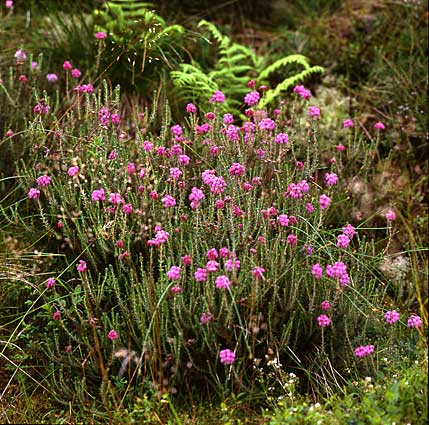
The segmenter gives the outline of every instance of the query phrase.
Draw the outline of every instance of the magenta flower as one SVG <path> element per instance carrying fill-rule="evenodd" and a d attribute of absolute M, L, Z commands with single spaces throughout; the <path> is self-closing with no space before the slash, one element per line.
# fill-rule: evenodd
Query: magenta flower
<path fill-rule="evenodd" d="M 52 318 L 55 321 L 59 320 L 61 316 L 61 312 L 57 310 L 53 313 Z"/>
<path fill-rule="evenodd" d="M 265 269 L 261 267 L 255 267 L 252 271 L 253 276 L 257 279 L 261 278 L 265 272 Z"/>
<path fill-rule="evenodd" d="M 350 243 L 351 242 L 349 237 L 348 236 L 344 234 L 340 234 L 337 238 L 337 247 L 341 248 L 345 248 L 344 249 L 348 247 Z"/>
<path fill-rule="evenodd" d="M 390 310 L 392 311 L 387 311 L 384 316 L 386 323 L 391 324 L 393 324 L 397 322 L 400 318 L 400 314 L 395 310 Z"/>
<path fill-rule="evenodd" d="M 323 328 L 331 325 L 331 320 L 327 315 L 323 314 L 322 314 L 317 317 L 317 319 L 318 325 Z"/>
<path fill-rule="evenodd" d="M 225 350 L 221 350 L 219 354 L 221 364 L 228 365 L 232 364 L 235 360 L 235 354 L 232 350 L 228 349 L 223 349 Z"/>
<path fill-rule="evenodd" d="M 397 220 L 396 219 L 396 213 L 391 209 L 387 211 L 385 215 L 386 220 L 391 221 Z"/>
<path fill-rule="evenodd" d="M 38 62 L 36 61 L 32 61 L 31 66 L 31 67 L 33 70 L 37 70 L 38 66 Z"/>
<path fill-rule="evenodd" d="M 311 271 L 313 276 L 317 279 L 321 279 L 323 274 L 323 270 L 322 266 L 318 263 L 317 263 L 312 266 L 312 270 Z"/>
<path fill-rule="evenodd" d="M 330 206 L 331 200 L 327 195 L 323 194 L 319 197 L 319 202 L 321 210 L 322 209 L 326 209 Z"/>
<path fill-rule="evenodd" d="M 310 106 L 308 109 L 308 113 L 311 118 L 315 119 L 319 119 L 320 117 L 320 109 L 314 106 Z"/>
<path fill-rule="evenodd" d="M 50 73 L 46 75 L 46 77 L 47 81 L 52 83 L 57 81 L 58 80 L 58 76 L 57 75 L 53 73 Z"/>
<path fill-rule="evenodd" d="M 410 328 L 418 328 L 422 326 L 422 321 L 420 317 L 418 315 L 412 314 L 409 318 L 407 322 L 407 326 Z"/>
<path fill-rule="evenodd" d="M 46 288 L 48 288 L 48 289 L 54 286 L 55 284 L 56 283 L 54 278 L 48 278 L 46 282 Z"/>
<path fill-rule="evenodd" d="M 68 171 L 68 175 L 71 177 L 74 177 L 77 173 L 78 175 L 80 168 L 79 170 L 79 166 L 71 166 L 73 167 L 69 167 Z"/>
<path fill-rule="evenodd" d="M 278 133 L 275 138 L 275 142 L 281 144 L 288 144 L 289 139 L 288 138 L 288 134 L 284 133 Z"/>
<path fill-rule="evenodd" d="M 385 125 L 381 122 L 380 121 L 376 123 L 375 122 L 374 127 L 376 129 L 383 130 L 385 129 Z"/>
<path fill-rule="evenodd" d="M 311 97 L 311 92 L 302 85 L 298 85 L 296 86 L 295 86 L 293 91 L 300 96 L 300 97 L 306 99 L 304 100 L 309 100 Z"/>
<path fill-rule="evenodd" d="M 37 185 L 42 188 L 46 187 L 47 186 L 51 183 L 51 179 L 50 177 L 46 175 L 41 175 L 43 176 L 39 176 L 36 180 Z"/>
<path fill-rule="evenodd" d="M 79 264 L 77 266 L 77 271 L 81 273 L 83 273 L 87 271 L 87 265 L 86 261 L 82 260 L 79 260 Z"/>
<path fill-rule="evenodd" d="M 63 69 L 67 71 L 72 69 L 72 65 L 70 61 L 65 61 L 63 64 Z"/>
<path fill-rule="evenodd" d="M 366 346 L 361 346 L 357 347 L 354 351 L 355 356 L 361 358 L 371 355 L 374 351 L 374 345 L 368 345 Z"/>
<path fill-rule="evenodd" d="M 242 176 L 245 172 L 245 167 L 239 163 L 233 163 L 229 169 L 229 174 L 232 176 Z"/>
<path fill-rule="evenodd" d="M 101 32 L 97 32 L 95 35 L 95 38 L 99 39 L 103 39 L 107 38 L 107 34 L 105 32 L 99 31 Z"/>
<path fill-rule="evenodd" d="M 162 200 L 163 203 L 165 208 L 168 208 L 173 207 L 176 205 L 176 201 L 174 197 L 170 195 L 167 195 L 163 197 Z"/>
<path fill-rule="evenodd" d="M 245 102 L 248 106 L 252 106 L 256 104 L 257 104 L 260 98 L 258 91 L 253 91 L 251 92 L 246 94 L 244 98 L 244 104 Z"/>
<path fill-rule="evenodd" d="M 197 269 L 194 274 L 194 277 L 197 282 L 205 282 L 207 279 L 207 270 L 204 268 L 197 268 Z"/>
<path fill-rule="evenodd" d="M 119 335 L 117 331 L 113 329 L 109 331 L 107 337 L 112 341 L 113 341 L 119 338 Z"/>
<path fill-rule="evenodd" d="M 217 261 L 211 260 L 207 262 L 205 270 L 208 272 L 216 272 L 218 271 L 219 263 Z"/>
<path fill-rule="evenodd" d="M 207 313 L 203 312 L 200 318 L 200 323 L 204 325 L 209 323 L 212 319 L 212 317 L 210 313 Z"/>
<path fill-rule="evenodd" d="M 271 119 L 269 118 L 265 118 L 261 120 L 258 125 L 259 129 L 264 130 L 274 130 L 275 126 L 275 122 Z"/>
<path fill-rule="evenodd" d="M 130 215 L 133 211 L 133 208 L 131 204 L 124 204 L 122 207 L 123 212 L 128 215 L 129 213 Z"/>
<path fill-rule="evenodd" d="M 355 230 L 354 226 L 350 225 L 352 224 L 347 224 L 346 226 L 342 228 L 343 233 L 351 239 L 355 236 L 357 232 Z"/>
<path fill-rule="evenodd" d="M 120 123 L 120 116 L 118 114 L 114 113 L 112 113 L 110 118 L 112 123 L 112 124 L 117 125 Z"/>
<path fill-rule="evenodd" d="M 25 52 L 23 50 L 19 49 L 15 52 L 14 56 L 16 59 L 18 64 L 21 64 L 26 60 L 27 56 Z"/>
<path fill-rule="evenodd" d="M 190 256 L 188 255 L 184 255 L 186 256 L 182 256 L 181 258 L 183 266 L 185 266 L 185 267 L 192 264 L 192 260 Z"/>
<path fill-rule="evenodd" d="M 181 135 L 182 135 L 183 131 L 182 127 L 179 125 L 175 125 L 171 127 L 171 131 L 173 135 L 177 137 Z"/>
<path fill-rule="evenodd" d="M 212 103 L 224 103 L 225 101 L 225 96 L 221 91 L 217 90 L 213 95 L 209 102 Z"/>
<path fill-rule="evenodd" d="M 280 214 L 277 219 L 281 227 L 287 227 L 289 224 L 289 219 L 288 215 L 282 214 Z"/>
<path fill-rule="evenodd" d="M 105 200 L 105 196 L 104 189 L 102 188 L 95 190 L 92 192 L 91 199 L 94 202 L 100 201 L 104 201 Z"/>
<path fill-rule="evenodd" d="M 325 183 L 328 187 L 336 185 L 338 180 L 338 177 L 336 173 L 326 173 L 324 177 Z"/>
<path fill-rule="evenodd" d="M 28 193 L 28 198 L 31 199 L 35 199 L 39 198 L 40 194 L 40 190 L 39 190 L 35 188 L 31 188 Z"/>
<path fill-rule="evenodd" d="M 225 265 L 225 269 L 228 271 L 232 271 L 241 269 L 240 268 L 241 264 L 239 260 L 235 258 L 231 259 L 226 260 Z"/>
<path fill-rule="evenodd" d="M 5 3 L 5 7 L 8 8 L 12 8 L 13 6 L 13 0 L 6 0 Z"/>
<path fill-rule="evenodd" d="M 231 283 L 228 277 L 224 275 L 222 275 L 217 277 L 215 283 L 216 283 L 216 287 L 220 289 L 228 289 L 231 284 Z"/>
<path fill-rule="evenodd" d="M 46 114 L 50 110 L 50 106 L 47 104 L 46 104 L 44 100 L 40 100 L 38 104 L 34 106 L 33 111 L 33 112 L 37 114 L 42 115 Z"/>
<path fill-rule="evenodd" d="M 287 236 L 287 243 L 293 246 L 297 244 L 297 236 L 293 234 L 291 234 Z"/>
<path fill-rule="evenodd" d="M 239 129 L 237 126 L 233 125 L 229 125 L 226 129 L 226 135 L 228 139 L 229 140 L 233 142 L 238 141 L 240 140 Z"/>
<path fill-rule="evenodd" d="M 80 70 L 76 68 L 71 71 L 71 73 L 72 77 L 77 79 L 81 77 L 82 74 Z"/>
<path fill-rule="evenodd" d="M 323 302 L 322 300 L 321 306 L 322 310 L 329 310 L 331 308 L 331 304 L 326 300 L 324 300 Z"/>
<path fill-rule="evenodd" d="M 197 109 L 195 105 L 191 103 L 188 103 L 186 106 L 186 112 L 189 113 L 196 113 Z"/>
<path fill-rule="evenodd" d="M 167 271 L 167 276 L 172 280 L 176 280 L 180 279 L 181 269 L 180 267 L 176 266 L 172 266 L 168 272 Z"/>
<path fill-rule="evenodd" d="M 347 119 L 343 121 L 343 128 L 354 127 L 354 123 L 352 119 Z"/>
<path fill-rule="evenodd" d="M 234 118 L 232 114 L 228 113 L 227 113 L 223 115 L 223 123 L 227 125 L 232 124 L 234 122 Z"/>

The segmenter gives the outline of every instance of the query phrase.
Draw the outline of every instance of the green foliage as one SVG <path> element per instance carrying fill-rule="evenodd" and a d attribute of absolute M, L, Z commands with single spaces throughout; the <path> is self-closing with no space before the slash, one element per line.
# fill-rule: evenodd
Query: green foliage
<path fill-rule="evenodd" d="M 269 78 L 274 74 L 279 74 L 283 68 L 290 68 L 291 64 L 303 69 L 286 78 L 282 79 L 276 86 L 265 93 L 264 98 L 261 102 L 261 106 L 270 104 L 280 96 L 285 94 L 289 89 L 298 83 L 304 81 L 314 73 L 323 73 L 323 68 L 319 66 L 310 66 L 306 57 L 295 54 L 282 58 L 269 65 L 269 57 L 258 55 L 249 47 L 232 41 L 228 36 L 222 34 L 215 25 L 202 19 L 198 26 L 206 30 L 218 45 L 218 50 L 213 67 L 209 70 L 195 62 L 191 66 L 184 64 L 180 65 L 180 70 L 170 72 L 171 77 L 180 95 L 185 97 L 192 93 L 192 100 L 201 103 L 213 93 L 213 88 L 221 88 L 226 95 L 226 102 L 223 108 L 232 110 L 235 114 L 243 113 L 243 104 L 242 99 L 249 90 L 245 85 L 251 78 L 255 78 L 259 84 L 269 84 Z"/>

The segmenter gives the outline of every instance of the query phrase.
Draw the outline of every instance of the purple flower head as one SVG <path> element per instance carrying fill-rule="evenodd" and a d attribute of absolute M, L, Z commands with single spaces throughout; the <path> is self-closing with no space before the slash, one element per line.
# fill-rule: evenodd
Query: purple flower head
<path fill-rule="evenodd" d="M 107 337 L 112 341 L 118 339 L 119 335 L 117 331 L 112 329 L 112 330 L 109 331 Z"/>
<path fill-rule="evenodd" d="M 105 39 L 107 38 L 107 34 L 105 32 L 99 31 L 101 32 L 97 32 L 95 35 L 95 38 L 100 39 Z"/>
<path fill-rule="evenodd" d="M 325 182 L 326 186 L 333 186 L 337 184 L 338 178 L 337 174 L 335 173 L 326 173 L 324 177 Z"/>
<path fill-rule="evenodd" d="M 223 123 L 227 125 L 230 124 L 232 124 L 234 122 L 234 118 L 232 114 L 228 113 L 227 113 L 223 115 Z"/>
<path fill-rule="evenodd" d="M 51 179 L 49 176 L 45 175 L 40 175 L 36 180 L 37 185 L 42 188 L 46 187 L 47 186 L 51 183 Z"/>
<path fill-rule="evenodd" d="M 228 289 L 231 284 L 231 283 L 228 277 L 224 275 L 222 275 L 217 277 L 215 283 L 216 283 L 216 287 L 220 289 Z"/>
<path fill-rule="evenodd" d="M 209 102 L 212 103 L 224 103 L 225 101 L 225 96 L 221 91 L 217 90 L 218 91 L 215 91 L 212 97 Z"/>
<path fill-rule="evenodd" d="M 186 112 L 189 113 L 196 113 L 197 109 L 195 105 L 191 103 L 188 103 L 186 106 Z"/>
<path fill-rule="evenodd" d="M 174 197 L 170 195 L 165 195 L 162 199 L 165 209 L 166 208 L 174 207 L 176 205 L 176 201 Z"/>
<path fill-rule="evenodd" d="M 331 321 L 330 319 L 327 315 L 323 314 L 322 314 L 317 317 L 317 319 L 318 325 L 323 328 L 331 325 Z"/>
<path fill-rule="evenodd" d="M 255 267 L 252 271 L 253 276 L 257 279 L 261 278 L 265 272 L 265 269 L 261 267 Z"/>
<path fill-rule="evenodd" d="M 272 119 L 268 118 L 263 118 L 259 123 L 258 125 L 259 129 L 264 130 L 274 130 L 275 126 L 275 122 Z"/>
<path fill-rule="evenodd" d="M 200 318 L 200 323 L 204 325 L 209 323 L 212 319 L 212 317 L 210 313 L 207 313 L 203 312 Z"/>
<path fill-rule="evenodd" d="M 172 266 L 168 272 L 167 271 L 167 276 L 172 280 L 178 280 L 180 277 L 181 272 L 181 268 L 177 266 Z"/>
<path fill-rule="evenodd" d="M 312 270 L 311 271 L 313 276 L 317 279 L 321 279 L 323 274 L 323 270 L 322 266 L 318 263 L 317 263 L 312 266 Z"/>
<path fill-rule="evenodd" d="M 323 194 L 319 197 L 319 202 L 321 210 L 322 209 L 326 209 L 330 206 L 331 200 L 327 195 Z"/>
<path fill-rule="evenodd" d="M 92 192 L 91 199 L 94 202 L 100 201 L 104 201 L 105 200 L 105 196 L 104 189 L 102 188 L 95 190 Z"/>
<path fill-rule="evenodd" d="M 58 76 L 54 73 L 50 73 L 46 75 L 46 77 L 47 81 L 52 83 L 57 81 L 58 80 Z"/>
<path fill-rule="evenodd" d="M 308 110 L 308 113 L 311 118 L 315 119 L 319 119 L 320 117 L 320 109 L 314 106 L 310 106 Z"/>
<path fill-rule="evenodd" d="M 258 103 L 260 96 L 258 91 L 253 91 L 251 92 L 246 94 L 244 98 L 244 104 L 245 102 L 248 106 L 252 106 Z"/>
<path fill-rule="evenodd" d="M 353 120 L 349 119 L 347 119 L 343 121 L 343 128 L 354 127 L 354 123 Z"/>
<path fill-rule="evenodd" d="M 205 282 L 207 279 L 207 270 L 204 268 L 197 268 L 197 269 L 194 274 L 194 277 L 197 282 Z"/>
<path fill-rule="evenodd" d="M 348 236 L 344 234 L 340 234 L 337 238 L 337 247 L 342 248 L 347 248 L 351 242 L 349 237 Z"/>
<path fill-rule="evenodd" d="M 54 278 L 48 278 L 46 282 L 46 288 L 48 288 L 48 289 L 54 286 L 56 282 Z"/>
<path fill-rule="evenodd" d="M 81 77 L 82 74 L 80 70 L 76 68 L 71 71 L 71 73 L 72 77 L 77 79 Z"/>
<path fill-rule="evenodd" d="M 298 85 L 296 86 L 295 86 L 293 91 L 300 96 L 300 97 L 306 99 L 304 100 L 309 100 L 311 97 L 311 92 L 302 85 Z"/>
<path fill-rule="evenodd" d="M 233 363 L 235 360 L 235 354 L 232 350 L 228 349 L 225 349 L 220 351 L 219 355 L 221 363 L 225 365 L 229 365 Z"/>
<path fill-rule="evenodd" d="M 369 345 L 365 346 L 361 346 L 357 347 L 354 351 L 355 356 L 361 358 L 366 357 L 370 355 L 374 352 L 374 345 Z"/>
<path fill-rule="evenodd" d="M 72 166 L 71 168 L 70 166 L 67 172 L 70 177 L 74 177 L 75 175 L 79 173 L 79 166 Z"/>
<path fill-rule="evenodd" d="M 396 220 L 396 213 L 391 209 L 386 212 L 385 217 L 387 221 L 392 221 Z"/>
<path fill-rule="evenodd" d="M 400 318 L 400 314 L 395 310 L 390 310 L 392 311 L 387 311 L 384 316 L 386 323 L 391 324 L 393 324 L 397 322 Z"/>
<path fill-rule="evenodd" d="M 18 64 L 21 64 L 26 60 L 27 56 L 25 52 L 23 50 L 19 49 L 15 52 L 14 56 L 16 59 Z"/>
<path fill-rule="evenodd" d="M 77 271 L 81 273 L 82 273 L 86 272 L 87 268 L 87 264 L 86 261 L 83 260 L 79 260 L 79 264 L 77 266 Z"/>
<path fill-rule="evenodd" d="M 407 322 L 407 326 L 410 328 L 418 328 L 422 326 L 422 321 L 420 317 L 418 315 L 412 314 L 409 318 Z"/>
<path fill-rule="evenodd" d="M 385 125 L 381 122 L 377 122 L 374 126 L 375 129 L 383 130 L 385 129 Z"/>
<path fill-rule="evenodd" d="M 39 198 L 40 194 L 40 190 L 39 190 L 35 188 L 31 188 L 28 193 L 28 198 L 31 199 L 35 199 Z"/>
<path fill-rule="evenodd" d="M 275 138 L 275 142 L 281 144 L 288 144 L 289 139 L 287 134 L 285 133 L 278 133 Z"/>

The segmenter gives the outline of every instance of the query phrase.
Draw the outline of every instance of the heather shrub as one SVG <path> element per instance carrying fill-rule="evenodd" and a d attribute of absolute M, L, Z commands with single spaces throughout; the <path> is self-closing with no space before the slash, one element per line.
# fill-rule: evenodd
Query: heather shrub
<path fill-rule="evenodd" d="M 2 200 L 2 220 L 9 225 L 19 223 L 35 235 L 37 249 L 50 254 L 35 266 L 32 280 L 23 281 L 28 299 L 1 353 L 23 363 L 37 358 L 37 367 L 26 372 L 51 390 L 51 396 L 60 402 L 80 404 L 82 409 L 98 407 L 101 402 L 107 410 L 131 404 L 144 394 L 214 399 L 233 394 L 263 394 L 272 386 L 279 395 L 289 391 L 284 382 L 294 373 L 297 391 L 330 396 L 340 390 L 350 378 L 376 373 L 382 353 L 395 357 L 410 354 L 423 339 L 421 313 L 415 303 L 409 311 L 393 303 L 391 283 L 379 274 L 376 267 L 384 258 L 395 224 L 395 210 L 386 211 L 382 237 L 379 241 L 366 237 L 370 224 L 346 213 L 354 208 L 343 176 L 352 157 L 368 167 L 371 161 L 365 150 L 357 150 L 351 137 L 345 146 L 318 140 L 318 126 L 324 112 L 313 104 L 311 91 L 300 85 L 272 111 L 249 107 L 244 121 L 221 111 L 226 95 L 217 89 L 205 102 L 203 115 L 195 105 L 187 104 L 182 122 L 172 122 L 169 106 L 142 111 L 120 107 L 120 88 L 110 89 L 107 83 L 79 86 L 73 91 L 42 92 L 36 79 L 28 97 L 25 127 L 4 136 L 1 143 L 13 150 L 20 146 L 26 157 L 17 162 L 16 201 Z M 62 95 L 71 98 L 65 111 L 58 105 Z M 4 97 L 21 83 L 12 77 Z M 381 138 L 385 124 L 378 122 L 375 130 Z M 348 120 L 341 131 L 350 132 L 354 121 Z M 13 352 L 13 346 L 20 346 L 25 354 Z"/>

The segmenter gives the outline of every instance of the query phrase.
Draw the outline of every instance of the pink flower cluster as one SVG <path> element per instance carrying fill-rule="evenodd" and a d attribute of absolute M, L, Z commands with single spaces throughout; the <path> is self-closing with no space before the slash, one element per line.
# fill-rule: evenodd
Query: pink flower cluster
<path fill-rule="evenodd" d="M 191 206 L 192 209 L 196 209 L 201 206 L 200 205 L 201 201 L 204 197 L 202 190 L 196 187 L 194 187 L 191 189 L 191 193 L 188 198 L 191 202 L 190 206 Z"/>
<path fill-rule="evenodd" d="M 221 91 L 217 90 L 218 91 L 215 91 L 212 97 L 209 101 L 211 103 L 224 103 L 225 101 L 225 96 Z"/>
<path fill-rule="evenodd" d="M 387 311 L 384 316 L 386 323 L 391 324 L 393 324 L 397 322 L 400 318 L 400 314 L 395 310 L 390 310 L 392 311 Z"/>
<path fill-rule="evenodd" d="M 327 315 L 323 314 L 322 314 L 317 317 L 317 319 L 318 325 L 323 328 L 331 325 L 331 320 Z"/>
<path fill-rule="evenodd" d="M 355 356 L 361 358 L 366 357 L 370 355 L 374 352 L 374 345 L 369 345 L 365 346 L 361 346 L 357 347 L 354 351 Z"/>
<path fill-rule="evenodd" d="M 342 262 L 336 262 L 332 265 L 327 265 L 326 268 L 325 272 L 327 276 L 331 278 L 338 279 L 339 284 L 343 287 L 348 285 L 350 283 L 350 279 L 348 274 L 347 271 L 347 266 Z"/>
<path fill-rule="evenodd" d="M 337 247 L 342 248 L 346 249 L 349 245 L 352 239 L 356 233 L 355 228 L 350 224 L 348 224 L 348 225 L 342 228 L 343 233 L 338 236 L 337 241 Z"/>
<path fill-rule="evenodd" d="M 407 326 L 410 328 L 418 328 L 422 326 L 422 321 L 420 317 L 418 315 L 412 314 L 409 318 L 407 322 Z"/>
<path fill-rule="evenodd" d="M 302 85 L 298 85 L 294 87 L 293 91 L 297 94 L 302 98 L 306 100 L 309 100 L 311 97 L 311 91 L 307 89 Z"/>
<path fill-rule="evenodd" d="M 248 106 L 252 106 L 258 103 L 260 96 L 258 91 L 253 91 L 251 92 L 246 94 L 244 98 L 244 104 L 245 102 Z"/>
<path fill-rule="evenodd" d="M 338 177 L 336 173 L 326 173 L 324 177 L 325 183 L 328 187 L 336 185 L 338 181 Z"/>
<path fill-rule="evenodd" d="M 217 177 L 216 175 L 216 171 L 214 170 L 205 170 L 202 174 L 201 176 L 204 183 L 208 186 L 209 186 L 211 192 L 215 194 L 219 194 L 224 192 L 225 189 L 227 184 L 222 176 Z"/>
<path fill-rule="evenodd" d="M 225 349 L 220 351 L 219 355 L 221 363 L 225 365 L 229 365 L 233 363 L 235 360 L 235 352 L 229 349 Z"/>
<path fill-rule="evenodd" d="M 149 246 L 158 246 L 164 244 L 168 241 L 169 235 L 169 233 L 161 229 L 157 229 L 154 238 L 149 240 L 148 243 Z"/>
<path fill-rule="evenodd" d="M 300 182 L 296 184 L 294 183 L 290 183 L 287 188 L 286 192 L 284 194 L 286 198 L 291 198 L 295 199 L 302 198 L 309 190 L 309 186 L 306 180 L 301 180 Z"/>

